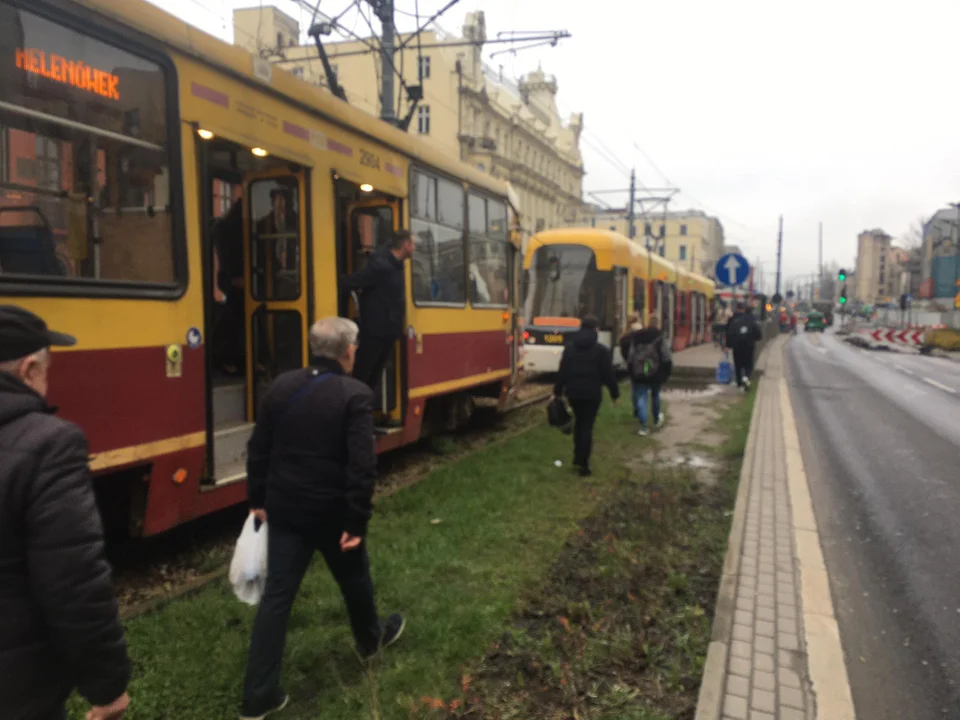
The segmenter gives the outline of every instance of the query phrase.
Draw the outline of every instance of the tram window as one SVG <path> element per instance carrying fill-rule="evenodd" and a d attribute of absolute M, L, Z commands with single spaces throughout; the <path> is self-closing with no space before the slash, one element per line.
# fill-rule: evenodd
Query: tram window
<path fill-rule="evenodd" d="M 464 190 L 455 183 L 420 172 L 414 172 L 410 227 L 415 239 L 416 251 L 412 259 L 413 285 L 413 299 L 419 305 L 464 305 L 466 301 L 465 243 L 463 234 Z M 442 215 L 438 213 L 438 198 L 442 199 L 443 206 Z"/>
<path fill-rule="evenodd" d="M 257 180 L 250 184 L 249 194 L 251 207 L 250 218 L 251 296 L 255 301 L 290 301 L 298 299 L 301 293 L 299 200 L 298 183 L 294 178 Z"/>
<path fill-rule="evenodd" d="M 0 131 L 6 150 L 0 181 L 0 280 L 19 280 L 31 276 L 57 277 L 66 280 L 172 285 L 178 280 L 171 210 L 169 129 L 166 96 L 169 79 L 159 65 L 23 10 L 8 9 L 4 22 L 18 31 L 0 66 L 0 95 L 6 104 L 0 114 Z"/>
<path fill-rule="evenodd" d="M 529 324 L 536 324 L 537 318 L 581 318 L 587 314 L 595 315 L 603 328 L 611 328 L 615 322 L 616 297 L 612 272 L 597 270 L 595 254 L 589 248 L 571 245 L 553 245 L 540 248 L 535 254 L 530 273 L 524 304 L 524 317 Z"/>
<path fill-rule="evenodd" d="M 506 233 L 506 205 L 471 192 L 468 196 L 469 257 L 470 268 L 471 302 L 475 305 L 504 306 L 510 303 L 509 263 L 510 257 Z"/>
<path fill-rule="evenodd" d="M 635 312 L 643 312 L 645 305 L 645 280 L 638 278 L 634 278 L 634 299 L 633 304 Z"/>

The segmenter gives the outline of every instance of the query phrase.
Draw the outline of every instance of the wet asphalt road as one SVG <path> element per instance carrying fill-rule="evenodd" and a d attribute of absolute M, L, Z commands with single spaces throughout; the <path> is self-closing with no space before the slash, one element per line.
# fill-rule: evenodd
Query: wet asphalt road
<path fill-rule="evenodd" d="M 858 718 L 873 720 L 917 720 L 960 717 L 960 363 L 942 359 L 857 349 L 829 333 L 796 336 L 787 343 L 788 379 L 827 566 Z"/>

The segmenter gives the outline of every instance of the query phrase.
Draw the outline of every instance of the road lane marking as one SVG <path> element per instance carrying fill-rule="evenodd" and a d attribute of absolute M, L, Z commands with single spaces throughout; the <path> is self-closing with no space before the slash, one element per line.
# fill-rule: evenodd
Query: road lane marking
<path fill-rule="evenodd" d="M 955 395 L 957 391 L 953 388 L 940 383 L 930 378 L 925 377 L 921 378 L 927 383 L 944 391 L 948 392 Z"/>
<path fill-rule="evenodd" d="M 895 367 L 900 371 L 906 374 L 911 376 L 915 375 L 914 371 L 911 370 L 903 366 L 895 364 Z"/>
<path fill-rule="evenodd" d="M 788 486 L 800 576 L 800 587 L 808 673 L 816 698 L 817 716 L 834 720 L 855 720 L 852 692 L 846 666 L 839 629 L 831 597 L 828 573 L 823 555 L 800 445 L 800 441 L 785 374 L 780 380 L 781 407 Z"/>
<path fill-rule="evenodd" d="M 826 355 L 828 351 L 827 348 L 823 347 L 818 347 L 817 349 L 821 354 Z"/>

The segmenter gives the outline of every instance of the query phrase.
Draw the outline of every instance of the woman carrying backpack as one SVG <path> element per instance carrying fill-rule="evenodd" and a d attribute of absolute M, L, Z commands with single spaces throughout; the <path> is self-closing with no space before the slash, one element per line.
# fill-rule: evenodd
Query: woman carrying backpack
<path fill-rule="evenodd" d="M 669 342 L 659 327 L 659 319 L 655 316 L 651 316 L 648 328 L 634 329 L 621 339 L 620 346 L 622 355 L 625 359 L 632 383 L 634 412 L 640 424 L 639 436 L 648 436 L 647 423 L 647 397 L 649 392 L 652 398 L 652 424 L 659 428 L 663 425 L 663 416 L 661 411 L 660 394 L 661 387 L 667 380 L 672 370 L 672 358 Z M 631 319 L 632 327 L 639 327 L 639 316 L 633 315 Z"/>

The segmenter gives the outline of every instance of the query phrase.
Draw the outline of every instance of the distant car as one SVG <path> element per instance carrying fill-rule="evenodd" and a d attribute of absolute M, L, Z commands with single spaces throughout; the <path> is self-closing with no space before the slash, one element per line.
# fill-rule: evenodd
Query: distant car
<path fill-rule="evenodd" d="M 825 328 L 825 319 L 822 313 L 815 311 L 810 313 L 809 313 L 806 319 L 805 332 L 814 331 L 824 332 Z"/>

